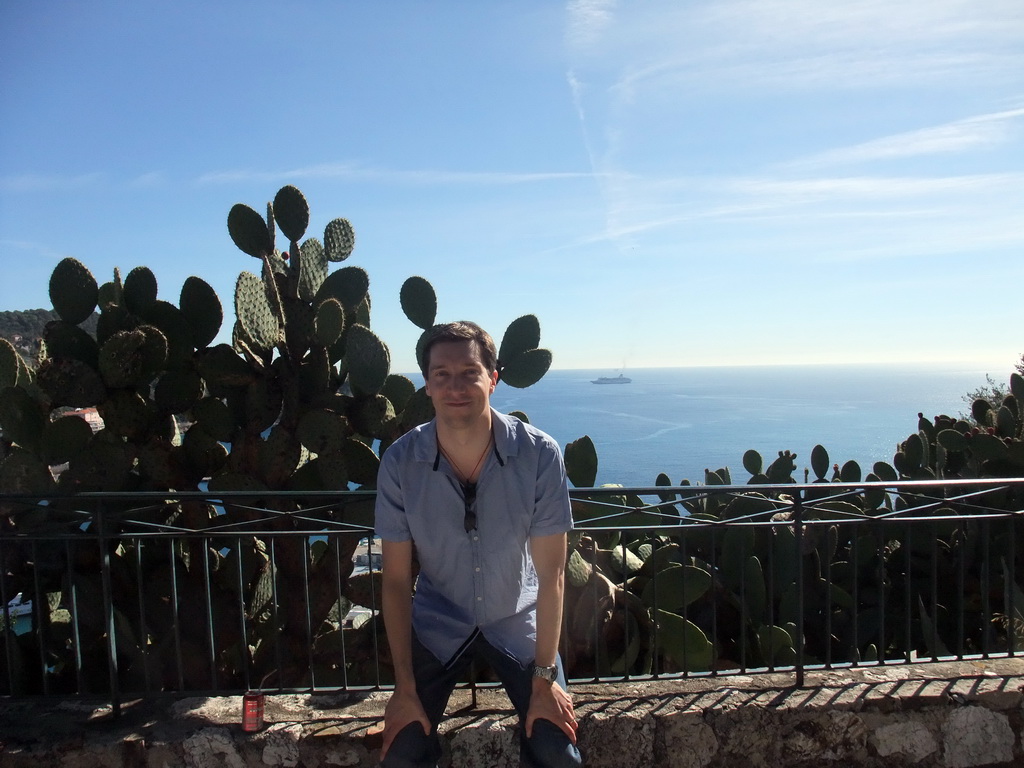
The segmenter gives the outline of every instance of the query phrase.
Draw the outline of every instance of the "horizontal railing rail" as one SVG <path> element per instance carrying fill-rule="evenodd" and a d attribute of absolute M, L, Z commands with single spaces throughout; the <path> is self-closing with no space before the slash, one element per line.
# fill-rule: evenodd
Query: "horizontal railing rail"
<path fill-rule="evenodd" d="M 1024 648 L 1024 478 L 973 480 L 573 489 L 574 526 L 567 567 L 562 654 L 571 679 L 594 682 L 789 671 L 799 686 L 807 669 L 1020 655 Z M 81 493 L 71 496 L 0 495 L 0 696 L 107 696 L 116 704 L 133 695 L 234 693 L 245 690 L 337 692 L 374 690 L 391 686 L 388 649 L 380 617 L 379 546 L 372 529 L 373 490 L 332 492 Z M 474 671 L 473 682 L 486 682 L 486 671 Z"/>

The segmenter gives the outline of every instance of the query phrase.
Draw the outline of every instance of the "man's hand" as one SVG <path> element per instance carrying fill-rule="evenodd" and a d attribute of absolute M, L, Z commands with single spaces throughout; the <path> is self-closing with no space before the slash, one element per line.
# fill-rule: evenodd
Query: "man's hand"
<path fill-rule="evenodd" d="M 400 692 L 396 689 L 386 705 L 382 747 L 380 757 L 383 759 L 397 734 L 409 724 L 415 722 L 419 722 L 423 728 L 425 735 L 429 735 L 431 731 L 431 724 L 415 691 L 405 692 Z"/>
<path fill-rule="evenodd" d="M 576 733 L 578 724 L 575 718 L 571 696 L 556 682 L 549 682 L 535 677 L 533 684 L 531 697 L 525 725 L 527 738 L 532 737 L 532 731 L 534 722 L 539 719 L 544 719 L 553 723 L 566 733 L 572 743 L 576 745 Z"/>

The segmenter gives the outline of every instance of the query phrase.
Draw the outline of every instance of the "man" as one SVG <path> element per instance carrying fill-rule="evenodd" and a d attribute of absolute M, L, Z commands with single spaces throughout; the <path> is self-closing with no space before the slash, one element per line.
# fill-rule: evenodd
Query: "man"
<path fill-rule="evenodd" d="M 379 471 L 375 530 L 382 540 L 382 609 L 395 671 L 395 690 L 386 708 L 382 753 L 383 766 L 435 766 L 441 753 L 437 730 L 453 688 L 476 655 L 482 657 L 499 676 L 520 717 L 522 764 L 529 766 L 578 766 L 583 763 L 575 746 L 577 725 L 557 650 L 560 632 L 567 533 L 572 525 L 565 470 L 557 445 L 549 436 L 514 418 L 497 413 L 489 405 L 498 378 L 496 352 L 492 338 L 475 323 L 460 322 L 436 327 L 423 345 L 421 365 L 436 419 L 407 433 L 385 451 Z M 413 600 L 413 547 L 420 567 Z"/>

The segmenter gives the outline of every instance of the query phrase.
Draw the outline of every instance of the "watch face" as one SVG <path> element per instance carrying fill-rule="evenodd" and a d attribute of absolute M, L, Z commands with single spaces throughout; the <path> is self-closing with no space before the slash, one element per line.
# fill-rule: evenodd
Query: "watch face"
<path fill-rule="evenodd" d="M 541 678 L 548 681 L 554 682 L 557 677 L 557 666 L 553 666 L 547 667 L 534 665 L 533 672 L 533 676 Z"/>

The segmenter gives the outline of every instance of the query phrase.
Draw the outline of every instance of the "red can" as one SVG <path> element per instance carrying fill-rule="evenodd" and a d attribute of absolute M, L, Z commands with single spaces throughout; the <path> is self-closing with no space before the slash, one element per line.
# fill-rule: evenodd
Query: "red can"
<path fill-rule="evenodd" d="M 248 732 L 255 732 L 260 730 L 264 724 L 264 712 L 265 694 L 258 691 L 248 691 L 243 697 L 242 724 L 243 731 Z"/>

